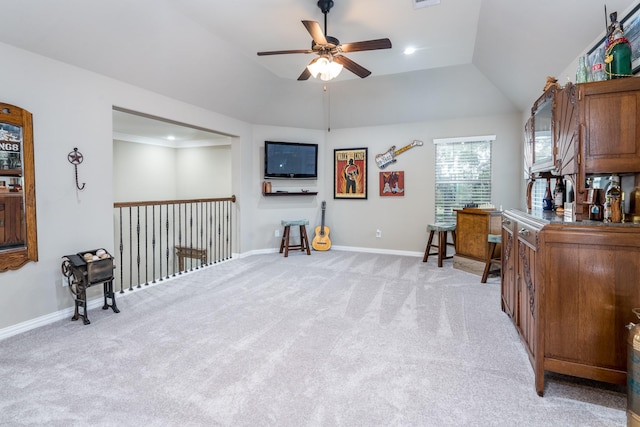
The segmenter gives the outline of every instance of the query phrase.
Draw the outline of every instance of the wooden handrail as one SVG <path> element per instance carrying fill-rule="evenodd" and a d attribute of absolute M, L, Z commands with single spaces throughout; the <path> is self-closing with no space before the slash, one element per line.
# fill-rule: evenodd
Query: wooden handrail
<path fill-rule="evenodd" d="M 215 202 L 230 201 L 236 203 L 236 196 L 232 195 L 231 197 L 217 198 L 192 199 L 178 200 L 149 201 L 127 202 L 114 202 L 114 208 L 145 206 L 159 205 L 182 204 L 192 203 Z"/>

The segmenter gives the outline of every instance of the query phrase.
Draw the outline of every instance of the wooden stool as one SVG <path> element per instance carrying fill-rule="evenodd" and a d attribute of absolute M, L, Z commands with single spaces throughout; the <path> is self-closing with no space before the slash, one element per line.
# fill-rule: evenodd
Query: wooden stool
<path fill-rule="evenodd" d="M 452 258 L 452 256 L 447 256 L 447 246 L 455 246 L 456 236 L 456 224 L 446 223 L 436 223 L 427 225 L 427 230 L 429 234 L 428 242 L 423 259 L 423 262 L 428 262 L 428 255 L 438 255 L 438 267 L 442 267 L 442 260 Z M 434 235 L 437 231 L 438 235 L 438 245 L 432 243 Z M 449 231 L 452 235 L 453 243 L 449 243 L 447 237 Z M 438 248 L 437 252 L 431 252 L 432 247 Z"/>
<path fill-rule="evenodd" d="M 488 237 L 489 248 L 488 246 L 486 261 L 484 271 L 482 276 L 481 283 L 486 283 L 488 275 L 490 271 L 492 264 L 498 265 L 501 269 L 501 255 L 499 251 L 497 255 L 494 254 L 496 246 L 501 243 L 501 235 L 497 234 L 489 234 Z"/>
<path fill-rule="evenodd" d="M 288 221 L 282 220 L 281 224 L 284 228 L 281 242 L 280 246 L 279 253 L 283 253 L 284 249 L 284 256 L 288 257 L 289 249 L 299 249 L 302 251 L 307 251 L 307 255 L 310 255 L 310 248 L 306 231 L 306 227 L 309 223 L 308 220 L 298 220 Z M 299 226 L 300 232 L 300 245 L 290 245 L 290 226 Z"/>

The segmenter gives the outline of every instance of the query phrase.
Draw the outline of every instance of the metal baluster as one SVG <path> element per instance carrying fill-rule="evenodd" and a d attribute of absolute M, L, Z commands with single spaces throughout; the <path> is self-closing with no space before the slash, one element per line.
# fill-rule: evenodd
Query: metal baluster
<path fill-rule="evenodd" d="M 193 202 L 191 202 L 190 205 L 190 209 L 189 228 L 190 242 L 189 249 L 193 248 Z M 193 263 L 191 259 L 189 257 L 189 263 L 191 267 L 191 271 L 193 271 Z"/>
<path fill-rule="evenodd" d="M 229 203 L 227 202 L 222 202 L 225 204 L 226 212 L 226 231 L 225 235 L 226 243 L 225 260 L 228 260 L 230 257 L 230 242 L 229 238 L 230 222 L 230 210 Z"/>
<path fill-rule="evenodd" d="M 220 262 L 220 252 L 222 248 L 222 246 L 220 246 L 220 238 L 221 234 L 220 225 L 220 202 L 216 202 L 216 242 L 217 246 L 218 246 L 216 259 Z"/>
<path fill-rule="evenodd" d="M 159 226 L 158 230 L 159 232 L 159 248 L 158 252 L 159 270 L 159 281 L 163 281 L 162 272 L 162 211 L 161 207 L 162 208 L 161 204 L 158 204 L 159 212 L 158 224 Z"/>
<path fill-rule="evenodd" d="M 176 235 L 176 204 L 174 204 L 176 203 L 172 204 L 172 215 L 173 220 L 172 222 L 173 234 L 172 238 L 174 248 L 175 247 Z M 175 259 L 177 258 L 174 254 L 173 265 L 173 277 L 175 277 L 177 268 L 176 264 L 177 260 Z"/>
<path fill-rule="evenodd" d="M 209 256 L 208 260 L 210 265 L 214 263 L 215 260 L 212 248 L 213 241 L 212 236 L 212 202 L 208 202 L 207 205 L 208 227 L 208 234 L 207 232 L 208 240 L 208 250 Z"/>
<path fill-rule="evenodd" d="M 195 222 L 195 229 L 196 243 L 194 247 L 192 248 L 199 248 L 199 215 L 198 208 L 199 204 L 200 203 L 196 202 L 195 211 L 196 211 Z M 200 268 L 200 264 L 197 259 L 194 259 L 195 264 L 195 268 L 196 270 Z M 192 250 L 192 256 L 195 255 L 195 251 Z"/>
<path fill-rule="evenodd" d="M 156 204 L 152 205 L 152 276 L 153 278 L 152 283 L 156 283 L 156 275 L 155 270 L 156 258 L 155 254 L 156 254 L 155 250 L 156 246 L 156 240 L 155 217 L 155 205 Z"/>
<path fill-rule="evenodd" d="M 169 279 L 170 275 L 169 274 L 169 206 L 167 203 L 166 208 L 166 279 Z"/>
<path fill-rule="evenodd" d="M 218 251 L 217 258 L 219 262 L 221 259 L 221 252 L 222 248 L 221 243 L 221 205 L 219 201 L 217 204 L 217 234 L 216 238 L 217 238 Z"/>
<path fill-rule="evenodd" d="M 232 216 L 232 206 L 229 200 L 226 202 L 228 209 L 228 224 L 227 231 L 228 253 L 227 251 L 228 256 L 227 259 L 231 259 L 232 257 L 232 252 L 231 248 L 232 242 L 232 223 L 233 225 Z"/>
<path fill-rule="evenodd" d="M 136 229 L 137 237 L 137 287 L 139 288 L 141 287 L 140 280 L 140 226 L 140 208 L 138 205 L 137 210 L 137 225 Z"/>
<path fill-rule="evenodd" d="M 119 232 L 120 240 L 119 247 L 120 261 L 122 265 L 123 261 L 123 249 L 124 251 L 123 242 L 123 235 L 122 230 L 123 232 L 122 219 L 122 208 L 119 208 L 119 217 L 120 221 L 119 228 Z M 120 293 L 124 293 L 123 286 L 123 269 L 121 264 L 120 273 Z"/>
<path fill-rule="evenodd" d="M 129 290 L 133 290 L 132 284 L 133 280 L 132 275 L 133 270 L 132 268 L 133 262 L 132 239 L 132 209 L 133 208 L 129 207 L 129 277 L 130 275 L 129 280 L 130 280 L 129 285 Z"/>
<path fill-rule="evenodd" d="M 204 227 L 203 227 L 205 223 L 204 221 L 203 210 L 204 206 L 203 202 L 199 202 L 200 210 L 199 228 L 200 234 L 200 239 L 199 248 L 204 249 L 206 254 L 206 246 L 204 243 Z M 202 268 L 204 264 L 202 259 L 201 258 L 199 264 Z"/>
<path fill-rule="evenodd" d="M 179 222 L 178 231 L 178 246 L 182 246 L 182 231 L 183 227 L 182 226 L 182 209 L 184 205 L 185 204 L 180 204 L 178 207 Z M 182 269 L 179 269 L 179 275 L 183 274 L 182 273 Z"/>
<path fill-rule="evenodd" d="M 149 286 L 148 273 L 148 266 L 149 262 L 148 257 L 148 205 L 145 205 L 145 239 L 145 286 Z"/>

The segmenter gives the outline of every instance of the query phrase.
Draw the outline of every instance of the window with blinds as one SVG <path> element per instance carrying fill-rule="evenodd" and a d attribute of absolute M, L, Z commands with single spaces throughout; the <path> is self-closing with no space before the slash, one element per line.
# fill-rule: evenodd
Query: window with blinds
<path fill-rule="evenodd" d="M 435 214 L 436 222 L 456 222 L 456 216 L 454 210 L 463 208 L 465 204 L 474 203 L 479 205 L 491 202 L 491 162 L 492 146 L 491 142 L 495 140 L 495 136 L 459 138 L 435 139 Z"/>

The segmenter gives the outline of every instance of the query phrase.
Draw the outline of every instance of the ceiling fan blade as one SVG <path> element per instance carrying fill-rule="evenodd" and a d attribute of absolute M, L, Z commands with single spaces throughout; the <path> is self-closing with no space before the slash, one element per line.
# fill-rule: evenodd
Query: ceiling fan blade
<path fill-rule="evenodd" d="M 315 43 L 321 45 L 326 45 L 327 41 L 325 36 L 318 22 L 314 21 L 303 20 L 302 22 L 305 27 L 310 34 Z"/>
<path fill-rule="evenodd" d="M 302 81 L 307 80 L 310 78 L 311 74 L 309 70 L 305 67 L 304 71 L 301 74 L 297 79 L 298 81 Z"/>
<path fill-rule="evenodd" d="M 276 55 L 285 54 L 298 54 L 302 53 L 306 54 L 310 53 L 314 53 L 314 51 L 310 49 L 301 49 L 299 50 L 285 50 L 275 51 L 257 52 L 258 57 L 259 56 Z"/>
<path fill-rule="evenodd" d="M 341 51 L 346 53 L 353 52 L 373 50 L 384 49 L 388 49 L 392 47 L 391 41 L 387 37 L 382 39 L 378 39 L 358 42 L 342 44 L 341 47 Z"/>
<path fill-rule="evenodd" d="M 372 72 L 368 70 L 355 62 L 344 56 L 340 55 L 333 57 L 333 61 L 343 65 L 346 69 L 352 72 L 358 76 L 364 78 L 370 75 Z"/>

